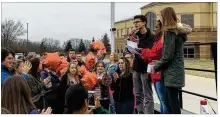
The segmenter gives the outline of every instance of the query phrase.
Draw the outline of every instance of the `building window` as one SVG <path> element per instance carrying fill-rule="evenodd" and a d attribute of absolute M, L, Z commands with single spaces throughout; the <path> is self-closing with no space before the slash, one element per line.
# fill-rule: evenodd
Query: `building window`
<path fill-rule="evenodd" d="M 194 14 L 184 14 L 186 15 L 181 15 L 181 22 L 189 25 L 193 28 L 194 28 Z"/>
<path fill-rule="evenodd" d="M 121 38 L 123 35 L 123 29 L 121 29 Z"/>
<path fill-rule="evenodd" d="M 145 17 L 146 17 L 147 21 L 147 29 L 148 27 L 151 31 L 152 33 L 155 26 L 157 17 L 153 12 L 148 12 Z"/>
<path fill-rule="evenodd" d="M 184 47 L 184 58 L 195 58 L 195 47 L 193 46 L 189 46 L 187 47 L 188 46 Z"/>
<path fill-rule="evenodd" d="M 119 30 L 117 30 L 117 37 L 119 37 Z"/>
<path fill-rule="evenodd" d="M 127 28 L 127 31 L 126 33 L 128 36 L 129 32 L 129 28 Z"/>
<path fill-rule="evenodd" d="M 119 53 L 119 47 L 117 47 L 117 53 Z"/>
<path fill-rule="evenodd" d="M 123 53 L 123 48 L 121 46 L 121 53 Z"/>

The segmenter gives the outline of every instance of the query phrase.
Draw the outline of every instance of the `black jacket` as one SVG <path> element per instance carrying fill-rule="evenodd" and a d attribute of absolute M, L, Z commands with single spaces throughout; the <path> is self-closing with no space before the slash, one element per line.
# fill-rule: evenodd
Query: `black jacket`
<path fill-rule="evenodd" d="M 59 105 L 57 110 L 57 114 L 62 114 L 64 112 L 65 104 L 65 96 L 66 92 L 70 85 L 68 85 L 67 81 L 68 83 L 68 74 L 67 73 L 62 76 L 64 77 L 62 77 L 58 87 L 57 88 L 57 101 L 58 105 Z M 81 82 L 80 83 L 81 85 Z"/>
<path fill-rule="evenodd" d="M 139 41 L 138 48 L 152 48 L 154 41 L 153 42 L 153 37 L 151 33 L 150 29 L 147 28 L 147 32 L 144 34 L 140 34 L 142 33 L 138 32 L 135 34 L 139 37 Z M 141 55 L 136 55 L 135 53 L 135 57 L 133 63 L 133 70 L 137 72 L 144 73 L 147 71 L 147 64 L 149 63 L 144 62 L 144 60 L 139 56 Z"/>
<path fill-rule="evenodd" d="M 114 91 L 113 96 L 113 97 L 116 102 L 120 101 L 121 102 L 129 100 L 133 100 L 134 99 L 133 88 L 133 84 L 132 73 L 131 73 L 127 76 L 119 76 L 119 78 L 115 81 L 117 82 L 113 81 L 110 88 Z"/>

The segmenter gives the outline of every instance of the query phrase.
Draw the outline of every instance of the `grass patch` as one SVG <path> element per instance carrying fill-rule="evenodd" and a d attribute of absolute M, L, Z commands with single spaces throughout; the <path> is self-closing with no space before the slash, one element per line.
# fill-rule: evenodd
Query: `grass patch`
<path fill-rule="evenodd" d="M 186 60 L 184 61 L 185 63 L 185 67 L 188 68 L 204 69 L 209 70 L 214 70 L 214 61 L 212 60 Z M 215 78 L 215 74 L 210 72 L 193 71 L 191 70 L 185 70 L 185 73 L 191 75 L 203 77 L 210 78 Z"/>

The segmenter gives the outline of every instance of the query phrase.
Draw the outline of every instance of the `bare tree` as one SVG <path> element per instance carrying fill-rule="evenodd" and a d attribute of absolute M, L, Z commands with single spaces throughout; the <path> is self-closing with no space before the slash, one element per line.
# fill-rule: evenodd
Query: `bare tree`
<path fill-rule="evenodd" d="M 60 45 L 60 41 L 58 40 L 56 40 L 52 38 L 43 38 L 41 42 L 41 49 L 43 46 L 44 50 L 44 51 L 51 52 L 53 52 L 55 50 L 61 50 Z"/>
<path fill-rule="evenodd" d="M 23 26 L 23 25 L 20 21 L 16 22 L 12 20 L 7 20 L 7 19 L 1 23 L 1 38 L 2 46 L 9 46 L 9 44 L 16 40 L 17 38 L 18 40 L 18 37 L 23 35 L 27 32 L 26 31 Z"/>

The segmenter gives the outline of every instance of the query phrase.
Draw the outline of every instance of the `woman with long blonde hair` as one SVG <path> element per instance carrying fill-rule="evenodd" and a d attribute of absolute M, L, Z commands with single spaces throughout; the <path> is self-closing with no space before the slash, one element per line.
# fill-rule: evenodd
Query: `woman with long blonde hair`
<path fill-rule="evenodd" d="M 68 65 L 67 71 L 62 77 L 59 85 L 57 90 L 58 102 L 59 100 L 58 104 L 59 102 L 58 106 L 59 104 L 58 108 L 58 112 L 56 113 L 61 114 L 64 112 L 65 102 L 65 94 L 67 89 L 72 85 L 81 84 L 80 79 L 81 77 L 79 75 L 77 66 L 74 62 L 70 62 Z"/>

